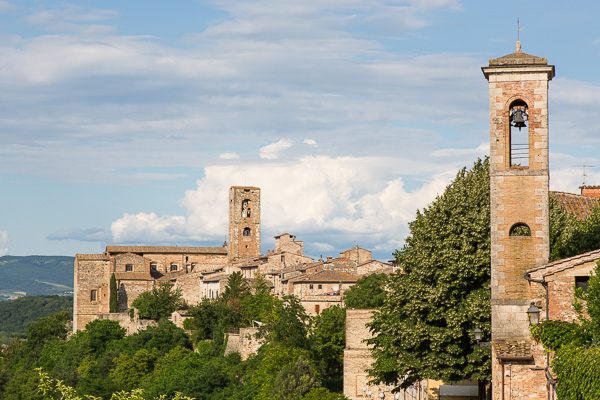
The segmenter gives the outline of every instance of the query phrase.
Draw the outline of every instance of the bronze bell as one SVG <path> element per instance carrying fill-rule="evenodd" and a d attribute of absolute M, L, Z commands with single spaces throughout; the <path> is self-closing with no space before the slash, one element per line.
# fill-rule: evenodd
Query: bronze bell
<path fill-rule="evenodd" d="M 520 132 L 522 127 L 525 127 L 526 125 L 525 123 L 527 115 L 525 111 L 521 109 L 515 109 L 513 115 L 512 121 L 514 127 L 518 127 Z"/>

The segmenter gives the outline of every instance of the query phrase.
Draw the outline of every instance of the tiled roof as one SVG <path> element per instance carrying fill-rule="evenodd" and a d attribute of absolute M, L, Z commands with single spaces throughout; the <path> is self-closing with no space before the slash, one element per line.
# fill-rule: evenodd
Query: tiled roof
<path fill-rule="evenodd" d="M 558 201 L 560 206 L 565 210 L 576 217 L 579 220 L 583 220 L 590 216 L 594 206 L 598 205 L 600 199 L 576 194 L 553 191 L 549 193 Z"/>
<path fill-rule="evenodd" d="M 531 55 L 521 52 L 517 52 L 495 59 L 489 59 L 489 66 L 503 65 L 523 65 L 538 64 L 547 65 L 547 59 Z"/>
<path fill-rule="evenodd" d="M 600 258 L 600 249 L 599 249 L 552 262 L 547 264 L 532 268 L 526 271 L 529 274 L 541 272 L 543 276 L 551 275 L 561 271 L 591 262 L 597 262 Z"/>
<path fill-rule="evenodd" d="M 510 360 L 529 360 L 533 359 L 531 348 L 531 343 L 529 339 L 522 339 L 520 340 L 497 340 L 492 342 L 496 355 L 499 359 Z"/>
<path fill-rule="evenodd" d="M 109 253 L 160 253 L 193 254 L 218 254 L 227 255 L 228 251 L 226 247 L 191 247 L 169 246 L 107 246 L 105 250 Z"/>
<path fill-rule="evenodd" d="M 294 281 L 311 282 L 356 282 L 360 277 L 355 275 L 349 274 L 341 271 L 331 270 L 324 270 L 311 274 L 296 278 Z"/>
<path fill-rule="evenodd" d="M 108 258 L 103 254 L 76 254 L 76 259 L 81 260 L 108 260 Z"/>

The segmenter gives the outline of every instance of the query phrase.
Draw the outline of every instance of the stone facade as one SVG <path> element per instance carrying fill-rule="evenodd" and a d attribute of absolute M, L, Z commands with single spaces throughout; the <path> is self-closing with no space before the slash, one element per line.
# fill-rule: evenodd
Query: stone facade
<path fill-rule="evenodd" d="M 350 309 L 346 311 L 346 343 L 344 353 L 344 371 L 343 392 L 345 396 L 352 400 L 365 400 L 371 398 L 380 398 L 380 394 L 383 393 L 386 399 L 393 399 L 395 395 L 391 393 L 392 386 L 378 385 L 371 384 L 367 371 L 371 366 L 374 360 L 371 355 L 370 350 L 371 346 L 365 342 L 372 337 L 371 333 L 366 325 L 371 321 L 374 310 L 358 310 Z M 425 400 L 428 398 L 427 381 L 422 381 L 407 389 L 399 392 L 400 399 L 421 400 Z"/>
<path fill-rule="evenodd" d="M 229 254 L 232 259 L 236 259 L 254 257 L 260 255 L 261 251 L 261 232 L 260 217 L 261 213 L 260 196 L 260 189 L 255 187 L 231 187 L 229 194 Z"/>
<path fill-rule="evenodd" d="M 490 60 L 489 66 L 481 68 L 489 84 L 490 124 L 490 202 L 491 246 L 492 365 L 492 391 L 494 399 L 512 398 L 547 399 L 545 373 L 546 359 L 541 348 L 531 342 L 526 312 L 533 295 L 528 281 L 523 276 L 528 269 L 547 263 L 549 255 L 549 208 L 548 133 L 548 83 L 554 76 L 554 66 L 548 65 L 546 59 L 522 53 L 518 42 L 517 51 L 507 56 Z"/>
<path fill-rule="evenodd" d="M 275 237 L 275 250 L 268 250 L 266 255 L 260 255 L 261 238 L 260 217 L 260 189 L 255 187 L 232 187 L 229 192 L 229 244 L 222 247 L 134 246 L 108 246 L 103 254 L 77 254 L 75 261 L 74 331 L 83 329 L 88 322 L 109 313 L 110 279 L 114 273 L 118 286 L 119 311 L 123 312 L 131 307 L 133 301 L 142 293 L 150 290 L 161 282 L 166 281 L 173 283 L 174 287 L 181 290 L 184 300 L 191 305 L 197 304 L 205 298 L 217 298 L 225 289 L 229 275 L 238 271 L 252 283 L 260 272 L 277 296 L 297 295 L 309 313 L 317 313 L 334 304 L 341 304 L 343 292 L 358 280 L 357 271 L 364 275 L 383 268 L 391 269 L 390 265 L 371 259 L 371 252 L 358 247 L 339 253 L 345 257 L 316 261 L 304 255 L 304 243 L 288 232 Z M 311 286 L 318 288 L 318 293 L 309 291 Z M 321 271 L 326 271 L 321 275 L 314 275 Z"/>

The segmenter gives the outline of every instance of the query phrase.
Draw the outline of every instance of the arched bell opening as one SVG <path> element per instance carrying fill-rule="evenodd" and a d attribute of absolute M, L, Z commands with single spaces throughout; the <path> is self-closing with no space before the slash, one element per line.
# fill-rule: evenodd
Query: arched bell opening
<path fill-rule="evenodd" d="M 531 236 L 531 231 L 530 227 L 526 224 L 520 222 L 515 224 L 511 227 L 509 232 L 509 236 Z"/>
<path fill-rule="evenodd" d="M 529 126 L 528 105 L 522 100 L 518 99 L 511 103 L 509 109 L 509 113 L 510 145 L 510 167 L 529 167 Z"/>

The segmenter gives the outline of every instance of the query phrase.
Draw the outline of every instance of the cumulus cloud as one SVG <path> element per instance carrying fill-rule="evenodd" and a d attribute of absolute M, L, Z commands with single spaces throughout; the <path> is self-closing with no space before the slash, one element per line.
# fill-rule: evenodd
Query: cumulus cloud
<path fill-rule="evenodd" d="M 110 229 L 113 236 L 113 240 L 117 243 L 136 243 L 140 244 L 149 243 L 170 243 L 180 241 L 187 241 L 186 226 L 186 218 L 182 216 L 158 216 L 154 213 L 138 213 L 136 214 L 124 214 L 123 217 L 112 223 Z"/>
<path fill-rule="evenodd" d="M 279 158 L 281 152 L 292 147 L 293 143 L 291 140 L 286 139 L 282 139 L 277 142 L 269 144 L 270 145 L 265 146 L 260 149 L 260 158 L 267 159 L 275 159 Z"/>
<path fill-rule="evenodd" d="M 8 254 L 9 250 L 9 237 L 7 232 L 5 231 L 0 231 L 0 256 L 4 256 L 4 255 Z"/>
<path fill-rule="evenodd" d="M 205 169 L 205 176 L 197 181 L 197 188 L 186 192 L 180 203 L 185 211 L 185 216 L 158 216 L 153 213 L 127 214 L 112 224 L 111 229 L 115 242 L 154 243 L 203 242 L 208 241 L 219 242 L 227 236 L 228 210 L 228 191 L 230 186 L 256 186 L 261 188 L 261 217 L 263 228 L 263 246 L 274 246 L 269 237 L 286 232 L 298 235 L 300 240 L 308 239 L 306 252 L 313 254 L 352 246 L 356 239 L 362 247 L 372 248 L 389 257 L 408 234 L 407 223 L 414 218 L 416 209 L 424 207 L 440 193 L 455 175 L 456 170 L 436 174 L 433 179 L 412 190 L 406 189 L 403 179 L 390 172 L 388 165 L 391 160 L 367 157 L 361 158 L 349 157 L 305 156 L 293 163 L 244 165 L 244 181 L 240 181 L 240 166 L 228 165 L 210 166 Z M 308 243 L 315 243 L 311 250 Z"/>
<path fill-rule="evenodd" d="M 304 139 L 303 142 L 304 143 L 308 145 L 313 146 L 317 144 L 317 142 L 313 139 Z"/>

